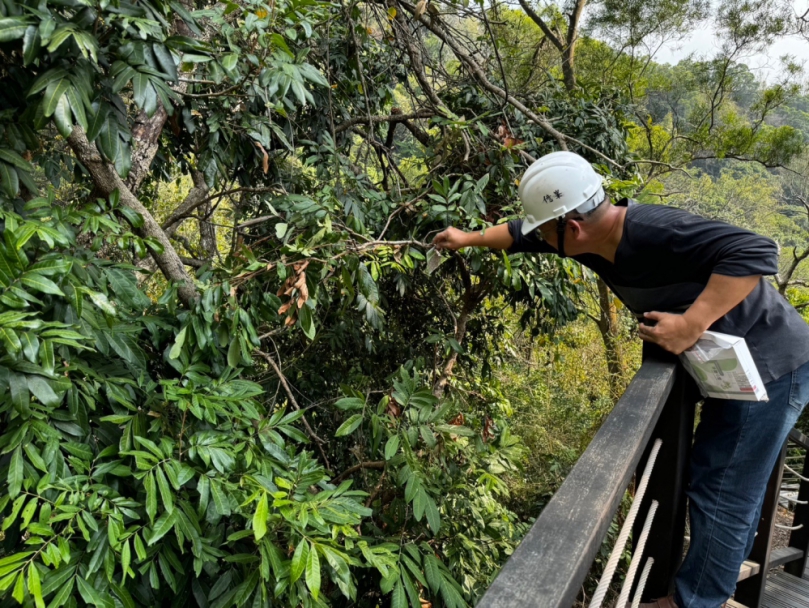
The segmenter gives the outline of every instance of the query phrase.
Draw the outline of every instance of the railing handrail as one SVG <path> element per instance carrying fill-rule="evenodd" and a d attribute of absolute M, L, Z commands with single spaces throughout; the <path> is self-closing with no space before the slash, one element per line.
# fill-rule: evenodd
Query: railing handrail
<path fill-rule="evenodd" d="M 573 605 L 635 470 L 651 437 L 675 381 L 677 363 L 647 357 L 614 408 L 574 467 L 478 604 L 478 608 L 568 608 Z"/>

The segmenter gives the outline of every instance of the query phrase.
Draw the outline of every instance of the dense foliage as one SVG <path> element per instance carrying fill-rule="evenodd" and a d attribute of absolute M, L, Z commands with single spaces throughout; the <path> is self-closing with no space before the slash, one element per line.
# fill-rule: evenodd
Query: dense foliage
<path fill-rule="evenodd" d="M 204 5 L 190 2 L 81 0 L 7 2 L 0 3 L 0 411 L 0 605 L 188 606 L 467 606 L 477 600 L 612 403 L 633 328 L 605 291 L 577 267 L 561 260 L 481 251 L 440 254 L 429 247 L 431 236 L 450 224 L 479 230 L 517 215 L 516 188 L 525 163 L 560 146 L 578 150 L 598 165 L 612 195 L 666 196 L 683 166 L 704 172 L 696 192 L 713 194 L 694 208 L 774 233 L 799 259 L 806 245 L 801 180 L 782 185 L 771 172 L 722 173 L 718 159 L 734 158 L 774 167 L 800 162 L 803 146 L 797 89 L 748 83 L 732 52 L 720 62 L 664 68 L 578 34 L 578 21 L 550 8 L 542 13 L 398 0 L 381 4 L 246 1 Z M 739 182 L 774 201 L 781 191 L 793 196 L 776 231 L 745 197 L 733 215 L 721 203 Z M 654 10 L 675 31 L 702 14 L 704 6 L 665 2 Z M 727 26 L 755 41 L 772 35 L 778 19 L 756 33 L 727 6 Z M 799 300 L 805 255 L 778 283 Z M 600 370 L 592 358 L 600 337 L 608 355 Z M 566 425 L 564 433 L 546 430 L 554 419 Z M 600 13 L 600 28 L 619 28 Z"/>

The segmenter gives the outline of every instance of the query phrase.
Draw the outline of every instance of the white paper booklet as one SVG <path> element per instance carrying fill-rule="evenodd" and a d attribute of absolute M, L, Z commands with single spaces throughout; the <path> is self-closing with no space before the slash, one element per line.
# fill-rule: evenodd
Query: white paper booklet
<path fill-rule="evenodd" d="M 768 395 L 745 340 L 743 338 L 706 330 L 695 345 L 679 356 L 685 367 L 696 381 L 705 397 L 754 401 L 768 401 Z"/>

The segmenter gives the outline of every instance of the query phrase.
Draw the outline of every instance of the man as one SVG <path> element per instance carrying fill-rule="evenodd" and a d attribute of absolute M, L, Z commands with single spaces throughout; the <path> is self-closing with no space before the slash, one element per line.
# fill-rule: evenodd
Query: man
<path fill-rule="evenodd" d="M 809 326 L 762 276 L 777 273 L 777 247 L 772 240 L 721 222 L 708 220 L 672 207 L 636 204 L 625 199 L 612 206 L 605 195 L 601 179 L 584 159 L 570 152 L 554 152 L 530 165 L 518 187 L 526 218 L 469 233 L 451 227 L 434 237 L 436 247 L 452 249 L 474 246 L 520 252 L 552 253 L 571 257 L 598 273 L 627 307 L 641 319 L 640 336 L 678 355 L 694 344 L 706 329 L 744 337 L 768 392 L 769 402 L 706 399 L 695 436 L 690 467 L 689 508 L 692 543 L 675 580 L 675 595 L 645 605 L 663 608 L 719 608 L 733 594 L 740 566 L 752 547 L 767 481 L 785 439 L 809 399 Z"/>

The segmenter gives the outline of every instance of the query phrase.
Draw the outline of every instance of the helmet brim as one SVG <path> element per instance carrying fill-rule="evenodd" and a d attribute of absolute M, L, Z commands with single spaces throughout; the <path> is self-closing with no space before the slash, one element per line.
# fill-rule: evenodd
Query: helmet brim
<path fill-rule="evenodd" d="M 523 219 L 521 227 L 521 234 L 526 235 L 532 232 L 541 225 L 546 222 L 531 220 L 527 219 Z"/>

